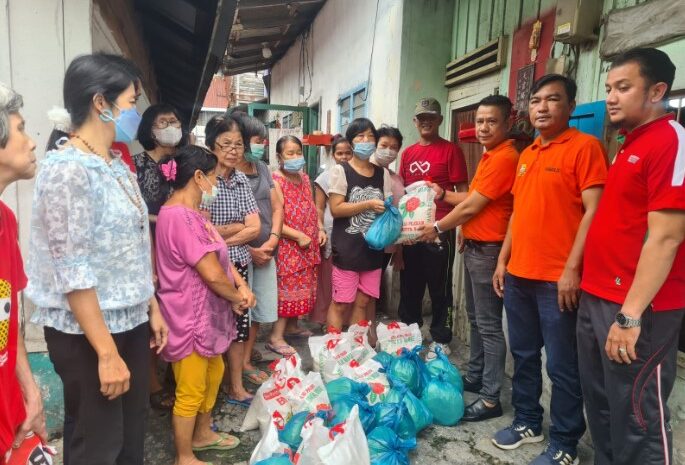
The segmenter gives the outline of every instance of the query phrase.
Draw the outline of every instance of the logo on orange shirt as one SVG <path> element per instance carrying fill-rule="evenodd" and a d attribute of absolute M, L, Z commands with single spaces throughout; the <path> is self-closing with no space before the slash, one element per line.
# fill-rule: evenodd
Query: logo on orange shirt
<path fill-rule="evenodd" d="M 525 174 L 527 169 L 527 165 L 522 163 L 519 169 L 518 176 L 520 177 L 524 175 Z"/>

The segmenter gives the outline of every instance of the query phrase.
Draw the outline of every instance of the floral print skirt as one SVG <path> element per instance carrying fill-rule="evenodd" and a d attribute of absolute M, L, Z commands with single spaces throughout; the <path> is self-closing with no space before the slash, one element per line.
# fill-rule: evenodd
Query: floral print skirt
<path fill-rule="evenodd" d="M 317 281 L 317 266 L 311 266 L 289 274 L 278 276 L 278 317 L 285 318 L 297 317 L 308 314 L 313 310 L 316 301 Z"/>

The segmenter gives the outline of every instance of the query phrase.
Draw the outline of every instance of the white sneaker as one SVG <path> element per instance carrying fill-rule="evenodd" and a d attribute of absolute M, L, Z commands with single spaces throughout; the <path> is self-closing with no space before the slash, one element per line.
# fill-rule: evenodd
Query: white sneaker
<path fill-rule="evenodd" d="M 426 363 L 437 358 L 437 355 L 435 349 L 439 347 L 444 355 L 448 356 L 451 354 L 451 350 L 448 344 L 444 344 L 440 343 L 432 342 L 429 347 L 429 350 L 425 357 Z"/>

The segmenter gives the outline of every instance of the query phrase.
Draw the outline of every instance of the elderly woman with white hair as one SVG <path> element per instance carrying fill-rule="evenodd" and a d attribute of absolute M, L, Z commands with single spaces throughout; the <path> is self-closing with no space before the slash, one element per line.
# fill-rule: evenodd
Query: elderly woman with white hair
<path fill-rule="evenodd" d="M 19 324 L 18 294 L 27 284 L 18 243 L 18 233 L 16 217 L 7 205 L 0 200 L 0 277 L 0 394 L 0 462 L 22 444 L 26 438 L 40 448 L 40 441 L 46 441 L 46 428 L 40 391 L 31 374 L 27 354 Z M 0 82 L 0 196 L 10 184 L 19 180 L 32 178 L 36 172 L 35 143 L 25 131 L 25 122 L 20 113 L 23 101 L 21 96 Z"/>

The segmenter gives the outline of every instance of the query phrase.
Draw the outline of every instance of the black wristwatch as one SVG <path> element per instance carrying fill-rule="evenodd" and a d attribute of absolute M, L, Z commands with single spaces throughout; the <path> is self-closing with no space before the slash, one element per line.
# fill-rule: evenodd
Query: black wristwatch
<path fill-rule="evenodd" d="M 628 316 L 621 312 L 618 312 L 615 317 L 616 322 L 619 327 L 624 329 L 637 327 L 641 327 L 641 319 L 635 319 Z"/>

